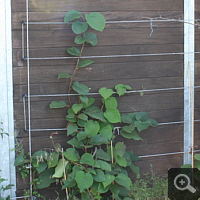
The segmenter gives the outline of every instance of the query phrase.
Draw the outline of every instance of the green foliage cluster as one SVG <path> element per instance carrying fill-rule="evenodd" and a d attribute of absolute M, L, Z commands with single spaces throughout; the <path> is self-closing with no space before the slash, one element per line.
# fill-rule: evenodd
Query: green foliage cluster
<path fill-rule="evenodd" d="M 148 174 L 143 174 L 143 178 L 137 178 L 133 184 L 133 185 L 131 188 L 131 195 L 132 199 L 139 200 L 167 200 L 168 192 L 168 182 L 167 175 L 162 177 L 156 176 L 155 171 L 154 173 L 151 166 L 151 174 L 147 173 Z"/>
<path fill-rule="evenodd" d="M 6 181 L 8 179 L 5 179 L 0 176 L 0 200 L 10 200 L 10 194 L 8 197 L 4 198 L 2 196 L 4 191 L 11 189 L 12 185 L 13 186 L 15 185 L 9 184 L 5 186 L 4 187 L 2 183 Z"/>
<path fill-rule="evenodd" d="M 26 159 L 23 155 L 19 155 L 16 159 L 15 166 L 26 164 L 26 162 L 32 162 L 32 167 L 38 175 L 33 184 L 35 189 L 42 189 L 48 187 L 53 183 L 61 181 L 62 187 L 66 192 L 66 199 L 73 199 L 76 197 L 83 200 L 97 199 L 98 200 L 102 199 L 131 200 L 130 191 L 132 186 L 132 182 L 128 174 L 131 169 L 139 177 L 139 168 L 133 163 L 138 160 L 138 156 L 134 155 L 131 151 L 127 151 L 124 142 L 115 141 L 117 136 L 115 129 L 116 124 L 120 125 L 119 137 L 136 140 L 142 140 L 139 133 L 150 126 L 157 127 L 157 122 L 149 117 L 148 113 L 144 112 L 121 114 L 117 107 L 118 105 L 117 96 L 125 95 L 127 90 L 131 90 L 131 86 L 120 84 L 116 85 L 114 89 L 103 87 L 98 90 L 102 98 L 96 103 L 96 99 L 88 97 L 90 90 L 87 85 L 83 84 L 78 81 L 73 82 L 76 71 L 93 63 L 93 60 L 83 59 L 81 57 L 85 44 L 89 44 L 93 46 L 98 43 L 98 36 L 89 30 L 98 31 L 103 31 L 105 24 L 105 20 L 104 16 L 96 12 L 84 15 L 79 11 L 71 10 L 66 13 L 64 20 L 66 22 L 72 22 L 72 31 L 77 35 L 74 40 L 77 45 L 81 45 L 81 49 L 76 46 L 68 48 L 67 51 L 71 56 L 77 56 L 78 58 L 73 74 L 62 73 L 58 74 L 58 79 L 64 78 L 69 79 L 69 86 L 68 95 L 72 90 L 77 96 L 77 102 L 72 103 L 69 94 L 69 105 L 64 101 L 52 101 L 50 105 L 51 109 L 66 109 L 67 133 L 67 143 L 72 146 L 65 150 L 58 144 L 54 144 L 54 136 L 58 132 L 52 133 L 51 138 L 56 151 L 50 153 L 42 150 L 34 153 L 31 158 L 31 161 Z M 101 104 L 100 106 L 95 106 Z"/>

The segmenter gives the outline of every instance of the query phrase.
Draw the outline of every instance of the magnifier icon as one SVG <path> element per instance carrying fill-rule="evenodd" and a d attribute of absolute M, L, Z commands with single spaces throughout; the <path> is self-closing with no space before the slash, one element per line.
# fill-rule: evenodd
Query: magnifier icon
<path fill-rule="evenodd" d="M 189 177 L 187 175 L 183 174 L 180 174 L 176 176 L 174 180 L 174 186 L 179 190 L 183 191 L 187 189 L 188 190 L 192 193 L 195 193 L 196 191 L 196 189 L 189 184 L 191 183 Z M 181 187 L 177 185 L 178 182 L 180 186 L 181 185 L 185 187 Z M 177 179 L 181 178 L 180 179 L 180 180 Z M 185 182 L 187 181 L 187 183 Z M 186 178 L 186 181 L 185 180 Z"/>

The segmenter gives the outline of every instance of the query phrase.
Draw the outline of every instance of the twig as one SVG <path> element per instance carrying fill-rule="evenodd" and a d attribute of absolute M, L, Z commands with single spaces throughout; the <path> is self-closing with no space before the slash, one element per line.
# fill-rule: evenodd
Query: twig
<path fill-rule="evenodd" d="M 62 149 L 62 156 L 63 164 L 64 178 L 66 181 L 66 176 L 65 167 L 65 163 L 63 153 L 63 147 Z M 66 189 L 66 194 L 67 200 L 69 200 L 68 189 L 66 187 L 65 191 Z"/>

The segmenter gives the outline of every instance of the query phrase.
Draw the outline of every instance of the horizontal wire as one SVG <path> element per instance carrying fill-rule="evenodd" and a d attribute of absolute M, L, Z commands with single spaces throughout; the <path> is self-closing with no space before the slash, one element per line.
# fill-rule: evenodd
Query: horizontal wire
<path fill-rule="evenodd" d="M 132 93 L 148 92 L 155 92 L 164 91 L 177 90 L 181 90 L 189 88 L 190 87 L 178 87 L 176 88 L 165 88 L 157 89 L 153 89 L 145 90 L 147 89 L 141 90 L 136 90 L 130 91 L 126 91 L 127 94 Z M 30 97 L 55 97 L 70 96 L 77 96 L 80 94 L 48 94 L 46 95 L 30 95 Z M 100 95 L 100 93 L 90 93 L 87 95 Z M 200 88 L 200 86 L 194 86 L 195 90 L 196 89 Z M 27 94 L 24 94 L 24 97 L 28 97 Z M 112 92 L 115 94 L 118 92 Z"/>
<path fill-rule="evenodd" d="M 179 52 L 175 53 L 171 52 L 173 53 L 163 53 L 147 54 L 139 54 L 123 55 L 112 55 L 96 56 L 83 56 L 81 57 L 82 59 L 95 58 L 114 58 L 131 57 L 138 57 L 155 56 L 162 56 L 173 55 L 177 55 L 194 54 L 200 54 L 200 52 Z M 42 58 L 28 58 L 31 60 L 49 60 L 66 59 L 79 59 L 80 57 L 42 57 L 44 58 L 40 57 Z M 25 60 L 27 60 L 27 58 L 22 58 Z"/>
<path fill-rule="evenodd" d="M 126 23 L 141 23 L 158 22 L 173 22 L 188 23 L 188 21 L 196 21 L 196 22 L 200 21 L 200 19 L 187 19 L 189 20 L 185 19 L 184 20 L 174 19 L 150 19 L 148 20 L 132 20 L 116 21 L 107 21 L 104 23 L 109 24 Z M 47 24 L 51 25 L 52 23 L 52 25 L 57 24 L 71 24 L 74 22 L 66 22 L 68 23 L 64 22 L 29 22 L 29 24 L 36 25 L 49 25 Z M 28 23 L 24 21 L 22 23 L 26 24 Z M 193 25 L 195 25 L 194 23 Z"/>

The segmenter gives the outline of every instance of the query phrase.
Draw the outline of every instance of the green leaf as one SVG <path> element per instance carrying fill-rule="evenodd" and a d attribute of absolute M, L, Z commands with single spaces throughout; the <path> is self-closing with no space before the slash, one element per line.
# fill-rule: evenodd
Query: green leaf
<path fill-rule="evenodd" d="M 15 160 L 14 165 L 15 166 L 23 165 L 25 163 L 31 162 L 28 160 L 23 158 L 25 157 L 21 154 L 18 156 L 17 157 Z"/>
<path fill-rule="evenodd" d="M 44 171 L 47 167 L 47 163 L 46 162 L 42 162 L 38 164 L 40 165 L 37 167 L 36 166 L 36 170 L 37 170 L 39 174 Z"/>
<path fill-rule="evenodd" d="M 144 122 L 147 123 L 152 126 L 154 127 L 158 126 L 158 122 L 156 120 L 152 119 L 148 119 Z"/>
<path fill-rule="evenodd" d="M 182 165 L 181 168 L 192 168 L 192 165 L 190 164 L 184 164 L 186 165 Z"/>
<path fill-rule="evenodd" d="M 131 86 L 127 85 L 123 86 L 128 90 L 131 90 L 133 88 Z"/>
<path fill-rule="evenodd" d="M 104 113 L 101 111 L 102 110 L 97 107 L 93 105 L 89 107 L 84 111 L 83 112 L 89 116 L 95 119 L 98 119 L 103 122 L 107 122 L 105 118 L 104 117 Z"/>
<path fill-rule="evenodd" d="M 94 136 L 91 138 L 91 139 L 89 144 L 96 145 L 109 144 L 110 142 L 106 139 L 108 138 L 103 137 L 103 136 L 99 134 Z"/>
<path fill-rule="evenodd" d="M 126 151 L 123 157 L 126 159 L 127 165 L 128 166 L 130 166 L 132 162 L 132 160 L 130 154 L 127 152 Z"/>
<path fill-rule="evenodd" d="M 197 160 L 200 160 L 200 154 L 197 154 L 193 157 Z"/>
<path fill-rule="evenodd" d="M 123 157 L 117 157 L 116 159 L 116 163 L 121 166 L 124 167 L 128 166 L 127 165 L 127 162 L 125 158 Z"/>
<path fill-rule="evenodd" d="M 96 34 L 91 32 L 87 32 L 85 35 L 85 42 L 92 45 L 93 46 L 94 46 L 98 43 L 98 39 Z"/>
<path fill-rule="evenodd" d="M 47 160 L 47 159 L 49 155 L 50 154 L 46 151 L 38 151 L 33 154 L 33 159 L 35 159 L 41 161 Z"/>
<path fill-rule="evenodd" d="M 111 165 L 108 163 L 104 161 L 100 160 L 95 160 L 95 165 L 94 163 L 93 167 L 100 168 L 103 170 L 107 171 L 111 171 Z"/>
<path fill-rule="evenodd" d="M 84 153 L 81 157 L 81 158 L 80 162 L 91 166 L 93 165 L 95 161 L 94 160 L 93 156 L 89 153 Z"/>
<path fill-rule="evenodd" d="M 119 174 L 115 179 L 115 180 L 119 185 L 123 186 L 127 189 L 130 190 L 130 185 L 131 187 L 132 182 L 130 178 L 123 174 Z"/>
<path fill-rule="evenodd" d="M 87 139 L 88 134 L 86 132 L 82 131 L 77 134 L 78 142 L 85 139 L 86 137 Z"/>
<path fill-rule="evenodd" d="M 125 114 L 121 115 L 121 119 L 123 123 L 132 124 L 133 124 L 135 120 L 135 115 L 137 114 L 133 113 L 129 113 L 131 114 Z"/>
<path fill-rule="evenodd" d="M 76 115 L 83 107 L 83 105 L 81 104 L 73 104 L 72 107 L 72 109 Z"/>
<path fill-rule="evenodd" d="M 72 78 L 74 76 L 67 74 L 69 73 L 59 73 L 58 75 L 58 79 L 63 78 Z"/>
<path fill-rule="evenodd" d="M 93 61 L 88 59 L 86 60 L 80 60 L 78 66 L 78 68 L 86 67 L 87 66 L 95 62 Z"/>
<path fill-rule="evenodd" d="M 118 109 L 110 108 L 105 111 L 107 112 L 104 112 L 104 116 L 108 121 L 112 123 L 116 123 L 121 122 L 121 117 Z"/>
<path fill-rule="evenodd" d="M 109 142 L 112 138 L 113 137 L 112 128 L 109 124 L 103 123 L 101 121 L 100 125 L 100 129 L 99 132 L 103 137 L 107 138 L 107 139 Z"/>
<path fill-rule="evenodd" d="M 149 126 L 149 124 L 145 122 L 139 121 L 135 121 L 134 123 L 140 133 L 142 130 L 146 130 Z"/>
<path fill-rule="evenodd" d="M 124 85 L 123 84 L 119 84 L 115 86 L 115 90 L 116 90 L 118 95 L 121 96 L 125 94 L 126 93 L 126 89 Z"/>
<path fill-rule="evenodd" d="M 81 17 L 81 15 L 82 17 L 81 12 L 77 11 L 72 9 L 72 10 L 69 11 L 65 14 L 64 21 L 66 23 L 70 21 L 72 21 Z"/>
<path fill-rule="evenodd" d="M 99 132 L 100 128 L 99 123 L 96 121 L 90 120 L 86 122 L 85 128 L 85 132 L 89 133 L 88 134 L 88 138 L 89 136 L 90 138 L 94 136 Z"/>
<path fill-rule="evenodd" d="M 82 193 L 81 194 L 81 199 L 84 200 L 90 200 L 90 196 L 89 193 L 84 192 Z"/>
<path fill-rule="evenodd" d="M 62 101 L 56 102 L 58 101 L 52 101 L 50 105 L 50 108 L 62 108 L 67 107 L 66 102 Z"/>
<path fill-rule="evenodd" d="M 53 179 L 52 176 L 53 175 L 55 170 L 53 169 L 55 168 L 52 168 L 48 169 L 41 173 L 38 178 L 39 178 L 39 181 L 37 182 L 41 183 L 36 185 L 36 189 L 41 189 L 49 187 L 51 184 L 52 183 L 56 182 L 56 179 Z"/>
<path fill-rule="evenodd" d="M 78 115 L 78 118 L 85 121 L 88 121 L 88 116 L 82 113 Z"/>
<path fill-rule="evenodd" d="M 79 94 L 84 95 L 88 95 L 89 91 L 89 89 L 86 85 L 82 84 L 81 84 L 77 81 L 75 81 L 72 86 L 73 90 L 77 92 Z"/>
<path fill-rule="evenodd" d="M 102 182 L 102 183 L 104 187 L 104 188 L 111 184 L 115 179 L 115 176 L 108 174 L 106 174 L 105 177 L 106 181 Z"/>
<path fill-rule="evenodd" d="M 119 193 L 119 186 L 115 184 L 112 184 L 110 187 L 111 192 L 114 194 L 118 195 Z"/>
<path fill-rule="evenodd" d="M 65 152 L 63 152 L 63 155 L 69 160 L 75 162 L 79 161 L 79 154 L 76 150 L 75 148 L 68 148 L 68 150 L 67 148 Z"/>
<path fill-rule="evenodd" d="M 134 125 L 128 125 L 130 126 L 125 126 L 121 129 L 124 131 L 128 133 L 132 133 L 134 131 L 135 127 Z"/>
<path fill-rule="evenodd" d="M 53 153 L 50 153 L 49 157 L 47 159 L 48 168 L 51 168 L 56 166 L 58 162 L 59 156 L 60 155 L 56 152 L 51 152 Z"/>
<path fill-rule="evenodd" d="M 92 168 L 87 168 L 87 172 L 91 174 L 96 175 L 95 169 L 94 171 Z"/>
<path fill-rule="evenodd" d="M 146 121 L 149 117 L 148 113 L 144 112 L 140 112 L 136 114 L 136 118 L 138 121 L 142 121 L 142 122 Z"/>
<path fill-rule="evenodd" d="M 117 155 L 120 155 L 118 156 L 123 157 L 125 153 L 126 147 L 122 142 L 117 142 L 119 143 L 116 143 L 115 147 Z"/>
<path fill-rule="evenodd" d="M 90 173 L 86 173 L 82 171 L 80 171 L 76 174 L 75 179 L 77 183 L 78 187 L 79 188 L 81 193 L 86 189 L 90 188 L 92 186 L 93 182 L 93 178 L 91 174 Z"/>
<path fill-rule="evenodd" d="M 200 161 L 196 161 L 195 164 L 195 168 L 200 168 Z M 191 167 L 192 169 L 192 166 Z"/>
<path fill-rule="evenodd" d="M 80 36 L 76 36 L 76 38 L 74 40 L 75 43 L 78 44 L 82 44 L 86 41 L 85 38 L 86 37 L 82 37 L 79 35 Z"/>
<path fill-rule="evenodd" d="M 58 162 L 58 163 L 55 169 L 55 173 L 53 174 L 52 178 L 61 178 L 63 176 L 64 172 L 64 167 L 66 167 L 66 166 L 69 162 L 65 160 L 64 159 L 64 164 L 62 159 L 61 158 Z"/>
<path fill-rule="evenodd" d="M 76 21 L 74 23 L 73 21 L 72 28 L 72 29 L 75 34 L 80 34 L 84 32 L 88 29 L 88 24 L 86 22 Z"/>
<path fill-rule="evenodd" d="M 135 165 L 132 163 L 130 166 L 131 170 L 139 177 L 140 175 L 140 171 L 139 167 Z"/>
<path fill-rule="evenodd" d="M 102 149 L 98 149 L 96 153 L 97 158 L 108 161 L 110 161 L 110 156 L 107 154 L 109 153 L 107 153 L 103 150 Z"/>
<path fill-rule="evenodd" d="M 113 94 L 113 90 L 111 89 L 107 89 L 106 87 L 102 87 L 99 91 L 99 92 L 101 95 L 105 100 Z"/>
<path fill-rule="evenodd" d="M 88 104 L 89 99 L 88 98 L 87 96 L 82 95 L 81 94 L 80 99 L 83 103 Z M 82 103 L 82 105 L 83 105 L 83 104 Z"/>
<path fill-rule="evenodd" d="M 74 139 L 69 140 L 67 143 L 77 148 L 83 148 L 84 144 L 81 142 L 77 140 L 79 139 L 76 138 L 72 138 Z"/>
<path fill-rule="evenodd" d="M 68 48 L 67 51 L 70 55 L 76 56 L 80 56 L 81 54 L 81 52 L 79 48 L 75 47 L 70 47 L 72 48 Z"/>
<path fill-rule="evenodd" d="M 67 128 L 67 134 L 68 136 L 71 135 L 78 130 L 78 126 L 74 123 L 70 123 Z"/>
<path fill-rule="evenodd" d="M 138 161 L 139 159 L 140 158 L 132 153 L 133 152 L 127 151 L 128 155 L 129 154 L 132 161 Z"/>
<path fill-rule="evenodd" d="M 82 102 L 83 106 L 83 108 L 87 108 L 91 106 L 95 101 L 95 99 L 93 98 L 88 98 L 88 103 L 87 104 L 84 102 Z"/>
<path fill-rule="evenodd" d="M 72 113 L 71 113 L 66 116 L 66 120 L 70 121 L 71 122 L 76 122 L 77 121 L 76 116 Z"/>
<path fill-rule="evenodd" d="M 123 131 L 125 130 L 120 130 L 120 133 L 124 138 L 138 140 L 143 140 L 137 133 L 135 130 L 130 133 Z"/>
<path fill-rule="evenodd" d="M 116 109 L 117 107 L 117 101 L 115 97 L 108 97 L 105 101 L 105 105 L 106 109 L 112 108 Z"/>
<path fill-rule="evenodd" d="M 84 15 L 86 16 L 85 17 L 90 27 L 98 31 L 101 31 L 102 32 L 105 26 L 105 19 L 103 15 L 97 12 L 93 12 L 89 14 Z"/>
<path fill-rule="evenodd" d="M 72 172 L 70 175 L 69 173 L 66 180 L 64 180 L 64 186 L 63 184 L 62 189 L 74 187 L 76 185 L 75 176 Z"/>
<path fill-rule="evenodd" d="M 93 175 L 93 177 L 96 182 L 101 182 L 106 181 L 104 172 L 100 169 L 96 169 L 96 171 L 95 169 L 96 175 Z"/>
<path fill-rule="evenodd" d="M 86 121 L 84 120 L 79 119 L 77 123 L 79 127 L 80 126 L 81 127 L 85 127 Z"/>

